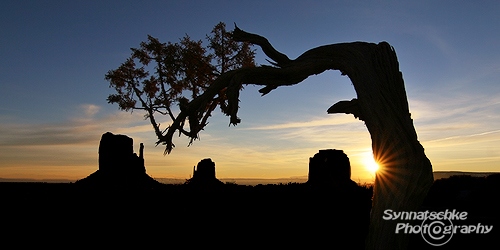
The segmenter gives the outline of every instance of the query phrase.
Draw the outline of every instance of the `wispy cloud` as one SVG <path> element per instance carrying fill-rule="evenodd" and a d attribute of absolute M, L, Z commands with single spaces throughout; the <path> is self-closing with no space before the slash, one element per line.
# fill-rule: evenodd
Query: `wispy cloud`
<path fill-rule="evenodd" d="M 99 112 L 100 108 L 99 106 L 92 104 L 84 104 L 80 106 L 80 110 L 81 108 L 86 117 L 92 117 Z"/>
<path fill-rule="evenodd" d="M 442 95 L 434 94 L 422 95 L 421 99 L 412 101 L 412 112 L 419 138 L 426 151 L 427 155 L 433 164 L 435 170 L 489 171 L 500 171 L 497 164 L 500 157 L 500 130 L 498 126 L 500 119 L 498 112 L 500 108 L 500 98 L 495 90 L 483 92 L 472 89 L 464 93 L 464 85 L 456 88 L 451 88 L 445 92 L 437 91 Z"/>
<path fill-rule="evenodd" d="M 318 118 L 312 118 L 307 121 L 295 121 L 284 123 L 272 125 L 257 126 L 253 127 L 245 128 L 247 130 L 277 130 L 284 129 L 305 128 L 309 128 L 327 126 L 343 125 L 346 124 L 355 123 L 356 121 L 352 116 L 348 117 L 348 116 L 329 116 L 326 118 L 322 117 Z"/>
<path fill-rule="evenodd" d="M 0 123 L 0 145 L 5 146 L 22 146 L 45 145 L 62 145 L 88 143 L 100 137 L 101 132 L 103 133 L 107 131 L 122 127 L 130 128 L 131 133 L 145 130 L 144 125 L 135 125 L 143 120 L 141 115 L 122 112 L 115 113 L 101 117 L 96 116 L 100 108 L 95 105 L 86 105 L 81 107 L 81 112 L 77 112 L 80 116 L 72 117 L 66 120 L 52 123 L 45 123 L 41 124 L 35 123 Z M 118 130 L 123 131 L 126 129 L 119 129 Z"/>
<path fill-rule="evenodd" d="M 500 130 L 491 130 L 493 131 L 489 131 L 471 134 L 460 135 L 442 138 L 428 141 L 425 142 L 428 143 L 442 143 L 448 141 L 452 141 L 451 143 L 455 144 L 456 145 L 459 141 L 472 140 L 476 143 L 480 140 L 480 141 L 489 140 L 487 141 L 495 140 L 495 141 L 499 139 Z M 482 140 L 478 138 L 483 136 L 483 140 Z"/>

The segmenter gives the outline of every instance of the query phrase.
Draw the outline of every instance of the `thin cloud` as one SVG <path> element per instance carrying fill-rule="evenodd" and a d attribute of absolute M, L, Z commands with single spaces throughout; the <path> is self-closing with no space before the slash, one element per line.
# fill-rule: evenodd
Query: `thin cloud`
<path fill-rule="evenodd" d="M 303 128 L 307 128 L 327 126 L 331 126 L 348 124 L 352 123 L 359 122 L 359 120 L 354 120 L 352 116 L 331 116 L 328 118 L 314 118 L 309 121 L 293 122 L 279 124 L 273 125 L 268 125 L 252 127 L 241 129 L 244 130 L 275 130 L 288 129 Z"/>
<path fill-rule="evenodd" d="M 65 121 L 50 123 L 39 124 L 33 123 L 29 124 L 9 123 L 10 124 L 0 123 L 0 146 L 23 146 L 46 145 L 64 145 L 83 144 L 93 142 L 95 143 L 96 138 L 99 139 L 101 134 L 111 130 L 122 127 L 124 129 L 117 129 L 121 132 L 131 132 L 146 131 L 145 125 L 135 125 L 143 121 L 138 115 L 121 112 L 98 118 L 94 117 L 100 109 L 97 105 L 85 105 L 81 107 L 81 116 L 73 117 Z"/>
<path fill-rule="evenodd" d="M 413 119 L 420 138 L 428 142 L 436 142 L 460 138 L 470 137 L 476 135 L 481 135 L 484 133 L 496 133 L 500 119 L 498 112 L 500 102 L 500 98 L 493 93 L 464 95 L 449 91 L 447 96 L 437 97 L 431 94 L 421 99 L 412 101 L 412 106 L 411 110 Z"/>
<path fill-rule="evenodd" d="M 499 98 L 495 96 L 472 94 L 465 96 L 462 94 L 456 94 L 448 92 L 446 96 L 442 95 L 438 96 L 431 94 L 419 100 L 411 100 L 411 108 L 412 118 L 418 121 L 430 121 L 443 120 L 440 124 L 446 124 L 445 120 L 448 121 L 457 119 L 466 120 L 462 117 L 481 116 L 494 115 L 498 109 L 498 105 L 500 102 Z"/>
<path fill-rule="evenodd" d="M 491 131 L 487 131 L 473 134 L 469 134 L 463 135 L 454 136 L 443 138 L 427 141 L 425 142 L 428 143 L 433 143 L 447 141 L 451 141 L 451 140 L 455 141 L 463 139 L 468 139 L 476 137 L 487 136 L 485 135 L 499 134 L 500 132 L 500 130 L 493 130 Z M 488 140 L 494 139 L 490 137 Z"/>
<path fill-rule="evenodd" d="M 454 48 L 451 45 L 443 36 L 443 32 L 434 27 L 430 26 L 426 26 L 428 27 L 421 27 L 424 29 L 421 29 L 421 34 L 425 37 L 436 47 L 444 54 L 450 58 L 455 54 Z"/>
<path fill-rule="evenodd" d="M 81 108 L 86 117 L 92 117 L 100 111 L 100 107 L 96 105 L 92 104 L 84 104 L 80 106 L 80 110 Z"/>

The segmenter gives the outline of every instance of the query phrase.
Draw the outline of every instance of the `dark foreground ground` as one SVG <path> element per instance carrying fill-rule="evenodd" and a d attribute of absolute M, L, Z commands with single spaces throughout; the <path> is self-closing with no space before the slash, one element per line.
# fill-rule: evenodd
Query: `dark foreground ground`
<path fill-rule="evenodd" d="M 209 188 L 186 185 L 160 185 L 146 189 L 116 187 L 96 188 L 82 187 L 75 184 L 21 183 L 0 183 L 3 241 L 14 239 L 18 247 L 33 243 L 37 246 L 65 247 L 100 244 L 106 243 L 113 248 L 136 241 L 141 242 L 141 249 L 160 244 L 165 248 L 194 248 L 189 246 L 212 246 L 235 249 L 263 248 L 268 249 L 304 248 L 309 249 L 363 249 L 369 221 L 372 190 L 368 187 L 361 187 L 320 189 L 301 184 L 244 186 L 232 184 L 225 184 Z M 443 246 L 433 247 L 425 242 L 420 234 L 411 234 L 410 249 L 498 249 L 500 245 L 499 223 L 500 177 L 496 175 L 485 178 L 464 176 L 436 181 L 421 210 L 442 211 L 454 209 L 468 212 L 467 221 L 454 221 L 456 225 L 493 225 L 493 230 L 487 234 L 454 234 L 451 240 Z"/>

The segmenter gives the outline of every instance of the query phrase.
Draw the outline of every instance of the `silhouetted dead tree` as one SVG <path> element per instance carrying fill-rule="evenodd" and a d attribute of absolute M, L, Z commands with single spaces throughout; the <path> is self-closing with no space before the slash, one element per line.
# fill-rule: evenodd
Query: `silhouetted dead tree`
<path fill-rule="evenodd" d="M 201 95 L 190 102 L 171 125 L 166 133 L 158 138 L 159 142 L 166 145 L 166 151 L 170 152 L 173 148 L 172 137 L 186 119 L 192 121 L 221 90 L 225 90 L 228 97 L 230 124 L 237 124 L 241 120 L 237 117 L 238 105 L 238 98 L 241 84 L 252 84 L 265 86 L 259 91 L 264 95 L 280 86 L 291 85 L 299 83 L 308 77 L 329 70 L 338 70 L 351 79 L 358 97 L 349 101 L 339 101 L 328 109 L 328 113 L 342 113 L 351 114 L 364 121 L 372 139 L 372 147 L 375 159 L 383 166 L 377 175 L 375 182 L 373 206 L 369 234 L 366 245 L 368 249 L 405 249 L 408 243 L 408 234 L 395 234 L 396 221 L 385 221 L 381 218 L 385 209 L 396 211 L 417 211 L 433 182 L 432 166 L 425 154 L 422 146 L 418 140 L 409 109 L 404 83 L 394 49 L 386 41 L 378 44 L 362 42 L 343 43 L 321 46 L 307 51 L 293 60 L 273 48 L 266 38 L 243 31 L 236 27 L 233 34 L 235 40 L 259 45 L 267 56 L 274 61 L 271 66 L 264 66 L 232 70 L 222 75 Z"/>

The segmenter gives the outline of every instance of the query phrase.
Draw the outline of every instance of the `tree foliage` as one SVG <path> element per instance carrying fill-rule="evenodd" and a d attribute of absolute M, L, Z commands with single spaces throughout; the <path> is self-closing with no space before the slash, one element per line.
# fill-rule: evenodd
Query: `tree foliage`
<path fill-rule="evenodd" d="M 132 48 L 131 56 L 116 69 L 108 71 L 105 78 L 117 92 L 107 97 L 108 103 L 117 103 L 120 109 L 125 111 L 142 110 L 146 111 L 145 119 L 149 119 L 159 140 L 157 144 L 161 143 L 166 144 L 163 139 L 169 127 L 161 128 L 157 120 L 157 115 L 166 116 L 173 123 L 178 122 L 176 128 L 179 132 L 191 138 L 191 143 L 198 138 L 198 133 L 208 124 L 207 120 L 218 105 L 224 114 L 229 116 L 237 103 L 229 101 L 227 88 L 222 89 L 204 105 L 191 113 L 188 117 L 179 117 L 179 113 L 187 108 L 190 102 L 205 92 L 214 82 L 219 77 L 229 71 L 244 68 L 255 67 L 255 52 L 249 43 L 234 41 L 232 31 L 226 31 L 226 25 L 222 22 L 217 24 L 206 38 L 208 45 L 204 46 L 201 40 L 195 41 L 187 35 L 175 43 L 161 43 L 158 39 L 148 35 L 147 41 L 141 42 L 139 48 Z M 174 145 L 167 145 L 166 153 L 170 152 Z M 238 92 L 243 88 L 241 84 L 232 92 Z M 188 121 L 189 128 L 184 125 Z"/>

